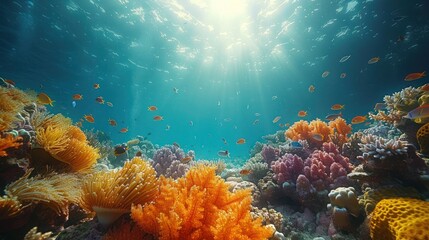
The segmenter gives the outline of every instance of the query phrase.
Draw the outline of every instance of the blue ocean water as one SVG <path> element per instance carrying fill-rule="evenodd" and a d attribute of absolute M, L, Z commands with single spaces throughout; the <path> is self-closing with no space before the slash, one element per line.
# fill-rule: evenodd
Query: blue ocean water
<path fill-rule="evenodd" d="M 90 113 L 95 119 L 94 123 L 83 122 L 83 128 L 100 130 L 108 134 L 115 143 L 121 143 L 140 135 L 159 145 L 178 143 L 186 150 L 195 149 L 197 159 L 215 159 L 219 150 L 229 150 L 232 158 L 246 159 L 256 141 L 263 141 L 262 136 L 284 129 L 279 124 L 290 124 L 301 119 L 312 120 L 334 112 L 330 109 L 333 104 L 344 104 L 343 117 L 349 122 L 354 116 L 367 114 L 385 96 L 408 86 L 419 86 L 428 82 L 427 77 L 407 83 L 404 78 L 408 73 L 428 71 L 429 41 L 429 7 L 426 1 L 374 0 L 358 1 L 291 0 L 271 1 L 243 0 L 174 0 L 155 0 L 141 1 L 123 0 L 35 1 L 1 1 L 0 6 L 0 76 L 14 81 L 18 87 L 46 93 L 55 101 L 53 107 L 48 106 L 50 112 L 63 114 L 77 121 Z M 94 101 L 99 96 L 112 103 L 113 107 Z M 73 94 L 82 94 L 84 99 L 73 104 Z M 302 119 L 296 115 L 302 109 L 309 114 Z M 367 64 L 372 57 L 380 57 L 380 61 L 374 64 Z M 109 126 L 108 119 L 117 120 L 118 126 Z M 239 138 L 246 138 L 246 144 L 235 144 Z M 157 106 L 158 111 L 148 111 L 148 106 Z M 162 122 L 152 119 L 157 115 L 163 116 Z M 339 62 L 343 56 L 351 56 L 346 62 Z M 278 123 L 271 122 L 277 115 L 281 117 Z M 308 89 L 310 84 L 316 88 L 312 94 Z M 329 74 L 325 79 L 320 75 L 329 70 Z M 120 128 L 128 128 L 128 132 L 120 133 Z M 93 85 L 99 83 L 101 88 L 94 90 Z M 346 73 L 346 78 L 339 78 L 342 73 Z"/>

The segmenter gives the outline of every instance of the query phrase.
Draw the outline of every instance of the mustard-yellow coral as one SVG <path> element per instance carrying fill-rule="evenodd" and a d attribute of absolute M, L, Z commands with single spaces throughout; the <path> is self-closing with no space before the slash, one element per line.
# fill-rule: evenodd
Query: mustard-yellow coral
<path fill-rule="evenodd" d="M 252 198 L 249 190 L 240 190 L 234 193 L 228 192 L 228 186 L 221 177 L 215 175 L 215 167 L 200 164 L 191 168 L 184 177 L 175 180 L 161 176 L 161 183 L 159 195 L 154 202 L 144 206 L 140 205 L 133 205 L 131 213 L 131 217 L 144 231 L 153 235 L 159 240 L 190 239 L 266 239 L 272 236 L 273 232 L 271 228 L 262 226 L 260 218 L 252 219 L 250 212 Z"/>
<path fill-rule="evenodd" d="M 380 201 L 376 206 L 372 214 L 370 222 L 370 233 L 372 239 L 379 239 L 388 240 L 392 239 L 399 240 L 429 239 L 429 231 L 427 226 L 429 226 L 429 202 L 427 202 L 420 200 L 408 198 L 398 198 L 394 199 L 385 199 Z"/>
<path fill-rule="evenodd" d="M 0 197 L 0 220 L 12 218 L 20 214 L 23 207 L 21 203 L 15 198 L 11 198 L 6 196 L 4 197 Z"/>
<path fill-rule="evenodd" d="M 131 204 L 144 204 L 153 200 L 157 194 L 158 190 L 158 181 L 156 178 L 156 172 L 150 164 L 139 157 L 136 157 L 131 160 L 126 162 L 122 168 L 118 170 L 102 171 L 91 174 L 85 181 L 83 188 L 83 192 L 82 207 L 88 211 L 96 211 L 99 222 L 107 226 L 125 213 L 130 212 Z"/>

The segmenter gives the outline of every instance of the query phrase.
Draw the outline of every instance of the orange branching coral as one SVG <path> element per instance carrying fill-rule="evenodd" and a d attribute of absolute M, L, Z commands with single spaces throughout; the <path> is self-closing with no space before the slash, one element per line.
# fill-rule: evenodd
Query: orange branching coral
<path fill-rule="evenodd" d="M 294 141 L 303 140 L 309 139 L 310 135 L 311 134 L 309 134 L 311 130 L 307 121 L 301 120 L 299 121 L 294 123 L 285 133 L 286 137 Z"/>
<path fill-rule="evenodd" d="M 317 119 L 310 122 L 309 127 L 311 130 L 310 135 L 313 139 L 314 134 L 319 134 L 323 136 L 322 142 L 326 142 L 329 141 L 329 136 L 333 131 L 327 124 L 319 119 Z"/>
<path fill-rule="evenodd" d="M 416 136 L 420 147 L 420 152 L 423 154 L 429 154 L 429 123 L 427 123 L 418 129 Z M 1 146 L 0 148 L 1 150 Z"/>
<path fill-rule="evenodd" d="M 395 199 L 383 199 L 377 204 L 371 217 L 370 224 L 370 233 L 372 239 L 395 239 L 400 240 L 423 239 L 429 239 L 429 231 L 426 229 L 429 224 L 429 203 L 421 200 L 408 198 L 397 198 Z"/>
<path fill-rule="evenodd" d="M 350 124 L 347 124 L 345 120 L 342 118 L 339 117 L 334 120 L 329 122 L 329 126 L 332 130 L 333 128 L 333 136 L 334 134 L 337 142 L 335 143 L 339 146 L 341 146 L 348 141 L 348 136 L 351 132 L 352 128 Z M 331 141 L 333 137 L 331 134 Z"/>
<path fill-rule="evenodd" d="M 17 148 L 22 145 L 22 141 L 21 143 L 22 138 L 20 137 L 15 137 L 11 134 L 9 134 L 4 137 L 5 138 L 0 138 L 0 157 L 2 157 L 7 156 L 7 152 L 5 150 L 9 148 Z"/>
<path fill-rule="evenodd" d="M 89 168 L 96 163 L 97 159 L 100 157 L 97 149 L 90 146 L 88 143 L 85 135 L 81 129 L 75 126 L 71 125 L 71 120 L 59 114 L 54 116 L 47 116 L 45 120 L 37 123 L 38 127 L 36 131 L 36 139 L 39 144 L 56 159 L 68 164 L 74 171 L 81 171 Z"/>
<path fill-rule="evenodd" d="M 315 119 L 309 123 L 307 121 L 301 120 L 299 122 L 295 122 L 285 133 L 286 137 L 294 141 L 303 140 L 307 140 L 311 145 L 316 146 L 321 146 L 325 142 L 330 141 L 329 137 L 333 131 L 327 124 L 319 119 Z"/>
<path fill-rule="evenodd" d="M 53 210 L 58 214 L 68 214 L 68 207 L 70 203 L 79 203 L 81 198 L 80 183 L 79 178 L 73 174 L 60 174 L 52 173 L 42 177 L 39 175 L 29 178 L 32 170 L 29 170 L 19 179 L 6 187 L 5 192 L 9 198 L 16 199 L 21 203 L 26 204 L 42 204 Z"/>
<path fill-rule="evenodd" d="M 215 167 L 201 164 L 195 166 L 189 170 L 185 176 L 176 180 L 161 177 L 161 183 L 159 195 L 155 201 L 145 206 L 139 205 L 133 205 L 131 212 L 131 218 L 146 232 L 152 234 L 160 240 L 168 239 L 266 239 L 272 236 L 274 230 L 268 227 L 261 226 L 261 219 L 252 219 L 250 214 L 251 202 L 250 190 L 240 190 L 234 193 L 228 192 L 228 186 L 221 177 L 215 175 Z"/>
<path fill-rule="evenodd" d="M 129 212 L 132 204 L 144 204 L 153 200 L 157 194 L 158 190 L 158 181 L 156 178 L 156 172 L 150 164 L 139 157 L 136 157 L 131 160 L 126 162 L 122 168 L 118 170 L 113 170 L 105 172 L 99 172 L 91 174 L 85 182 L 83 188 L 83 193 L 82 207 L 88 211 L 96 211 L 99 222 L 107 226 L 125 213 Z"/>

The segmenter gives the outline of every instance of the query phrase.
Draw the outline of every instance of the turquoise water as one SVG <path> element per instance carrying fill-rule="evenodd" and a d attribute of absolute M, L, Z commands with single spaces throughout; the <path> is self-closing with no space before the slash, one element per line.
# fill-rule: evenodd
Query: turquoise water
<path fill-rule="evenodd" d="M 348 122 L 356 115 L 365 115 L 385 96 L 408 86 L 419 86 L 428 82 L 427 77 L 407 83 L 403 79 L 408 73 L 428 71 L 429 7 L 425 1 L 315 1 L 247 1 L 243 0 L 181 1 L 81 0 L 75 1 L 1 1 L 0 8 L 0 75 L 15 82 L 17 87 L 46 93 L 55 101 L 53 107 L 48 106 L 50 112 L 61 113 L 78 122 L 84 115 L 93 114 L 96 123 L 83 122 L 83 129 L 96 129 L 106 132 L 115 143 L 121 143 L 140 135 L 159 145 L 178 143 L 186 150 L 195 149 L 197 158 L 215 159 L 219 150 L 230 150 L 231 157 L 246 159 L 256 141 L 263 141 L 262 136 L 274 133 L 282 128 L 278 124 L 290 124 L 301 119 L 297 114 L 301 109 L 308 112 L 305 120 L 321 119 L 334 112 L 329 108 L 334 104 L 344 104 L 343 115 Z M 82 94 L 84 98 L 73 107 L 73 94 Z M 94 101 L 99 96 L 112 103 L 113 107 Z M 368 65 L 368 59 L 380 56 L 380 62 Z M 119 126 L 113 127 L 108 124 L 108 119 L 115 119 Z M 235 143 L 240 138 L 245 138 L 247 143 L 240 145 Z M 154 115 L 162 115 L 163 121 L 153 121 Z M 146 109 L 153 104 L 159 109 L 152 112 Z M 308 91 L 309 85 L 316 86 L 313 94 Z M 129 128 L 127 134 L 118 131 L 124 127 Z M 331 72 L 325 79 L 321 76 L 324 71 Z M 271 122 L 277 116 L 282 117 L 278 123 Z M 348 61 L 340 62 L 341 58 L 349 55 Z M 92 88 L 95 83 L 101 84 L 99 89 Z M 340 78 L 340 73 L 346 73 L 346 78 Z"/>

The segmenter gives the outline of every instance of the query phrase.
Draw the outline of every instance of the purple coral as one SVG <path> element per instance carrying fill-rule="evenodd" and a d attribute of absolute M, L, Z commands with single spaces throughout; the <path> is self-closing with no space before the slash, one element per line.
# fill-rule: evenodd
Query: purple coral
<path fill-rule="evenodd" d="M 327 143 L 323 143 L 322 150 L 315 150 L 304 162 L 298 155 L 286 154 L 283 157 L 272 163 L 272 169 L 275 173 L 274 178 L 277 182 L 292 198 L 296 198 L 302 202 L 309 202 L 309 196 L 315 196 L 315 193 L 329 190 L 339 186 L 342 186 L 346 180 L 347 174 L 352 170 L 352 166 L 350 163 L 348 158 L 341 155 L 337 147 L 334 143 L 331 142 Z"/>
<path fill-rule="evenodd" d="M 304 162 L 299 156 L 291 154 L 285 154 L 285 155 L 276 161 L 275 160 L 272 164 L 272 170 L 273 170 L 275 174 L 274 178 L 276 179 L 278 184 L 281 185 L 285 182 L 296 182 L 298 175 L 303 173 L 304 166 Z"/>
<path fill-rule="evenodd" d="M 272 162 L 277 160 L 278 159 L 280 154 L 280 150 L 269 145 L 264 145 L 262 149 L 261 154 L 265 162 L 270 166 L 271 166 Z"/>
<path fill-rule="evenodd" d="M 166 146 L 157 150 L 154 155 L 152 161 L 153 159 L 152 165 L 156 171 L 158 176 L 163 175 L 167 177 L 171 177 L 176 178 L 183 176 L 189 168 L 189 164 L 183 163 L 180 161 L 186 156 L 183 150 L 175 146 Z"/>

